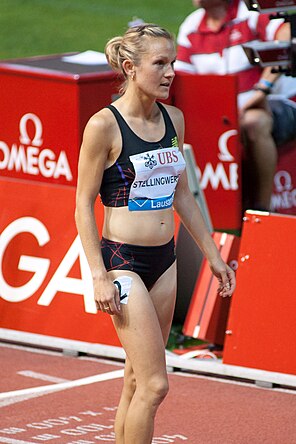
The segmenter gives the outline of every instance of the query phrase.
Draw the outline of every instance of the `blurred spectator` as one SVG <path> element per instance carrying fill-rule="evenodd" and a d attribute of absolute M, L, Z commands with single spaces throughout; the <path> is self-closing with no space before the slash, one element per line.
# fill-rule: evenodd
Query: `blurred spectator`
<path fill-rule="evenodd" d="M 287 97 L 296 96 L 296 79 L 272 72 L 270 67 L 262 69 L 258 66 L 251 65 L 241 45 L 247 42 L 255 41 L 290 40 L 290 24 L 281 19 L 270 20 L 268 15 L 248 10 L 243 0 L 193 0 L 193 5 L 199 8 L 186 18 L 180 27 L 177 40 L 178 46 L 177 62 L 174 69 L 192 73 L 225 75 L 226 74 L 237 74 L 239 87 L 238 102 L 241 139 L 244 146 L 244 164 L 247 170 L 251 187 L 244 199 L 244 209 L 249 208 L 260 210 L 269 210 L 279 147 L 289 141 L 296 139 L 296 104 Z"/>

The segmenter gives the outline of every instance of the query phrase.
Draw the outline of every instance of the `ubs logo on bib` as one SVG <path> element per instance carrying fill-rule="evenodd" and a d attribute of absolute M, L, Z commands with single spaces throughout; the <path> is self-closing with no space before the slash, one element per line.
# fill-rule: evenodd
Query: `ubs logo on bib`
<path fill-rule="evenodd" d="M 145 162 L 146 160 L 145 165 L 145 167 L 147 167 L 151 169 L 155 166 L 157 165 L 157 160 L 156 162 L 155 158 L 153 154 L 151 156 L 147 153 L 146 157 L 145 155 L 144 158 Z"/>
<path fill-rule="evenodd" d="M 171 151 L 167 151 L 161 150 L 163 151 L 158 152 L 158 159 L 160 164 L 162 165 L 176 163 L 179 161 L 178 155 L 174 151 L 170 150 Z"/>

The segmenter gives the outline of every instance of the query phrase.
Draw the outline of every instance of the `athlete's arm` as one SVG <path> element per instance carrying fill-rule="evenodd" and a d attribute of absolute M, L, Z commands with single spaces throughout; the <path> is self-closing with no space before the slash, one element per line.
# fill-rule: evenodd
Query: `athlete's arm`
<path fill-rule="evenodd" d="M 218 278 L 220 285 L 220 294 L 223 296 L 231 296 L 235 287 L 235 276 L 233 271 L 229 266 L 224 263 L 209 231 L 207 227 L 200 209 L 195 199 L 188 186 L 187 174 L 185 170 L 180 177 L 176 190 L 174 200 L 174 207 L 178 213 L 182 222 L 207 259 L 214 275 Z M 182 113 L 179 110 L 174 112 L 174 123 L 178 134 L 179 148 L 183 151 L 184 129 L 184 121 Z"/>
<path fill-rule="evenodd" d="M 108 110 L 102 110 L 90 119 L 85 129 L 79 158 L 78 169 L 78 180 L 76 198 L 76 205 L 75 218 L 77 227 L 92 275 L 94 284 L 95 298 L 101 309 L 105 306 L 109 305 L 113 313 L 118 313 L 120 308 L 118 292 L 114 284 L 110 280 L 104 265 L 101 253 L 99 236 L 95 218 L 94 207 L 99 191 L 105 167 L 109 157 L 112 144 L 112 125 L 108 116 Z"/>

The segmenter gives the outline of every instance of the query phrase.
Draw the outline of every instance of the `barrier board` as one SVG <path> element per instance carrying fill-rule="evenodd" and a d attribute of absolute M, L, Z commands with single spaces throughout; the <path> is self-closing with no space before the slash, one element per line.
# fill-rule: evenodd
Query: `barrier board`
<path fill-rule="evenodd" d="M 205 258 L 202 263 L 201 270 L 197 280 L 183 328 L 183 333 L 188 336 L 201 339 L 219 345 L 224 345 L 224 340 L 226 327 L 231 300 L 229 297 L 223 299 L 218 293 L 218 280 L 214 277 Z M 240 238 L 226 233 L 222 233 L 214 232 L 213 238 L 219 251 L 224 261 L 235 270 L 237 269 L 238 250 Z"/>
<path fill-rule="evenodd" d="M 295 267 L 296 235 L 296 217 L 269 213 L 247 211 L 245 215 L 239 253 L 237 276 L 237 287 L 231 304 L 223 357 L 223 363 L 296 375 L 295 334 L 295 325 L 296 311 L 295 298 L 296 290 Z"/>

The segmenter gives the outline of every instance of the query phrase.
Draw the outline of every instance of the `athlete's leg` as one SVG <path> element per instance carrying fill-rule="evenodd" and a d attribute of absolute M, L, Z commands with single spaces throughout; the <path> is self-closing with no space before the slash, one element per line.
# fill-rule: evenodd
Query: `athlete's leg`
<path fill-rule="evenodd" d="M 162 333 L 164 344 L 166 344 L 169 336 L 175 304 L 176 292 L 176 264 L 174 263 L 158 280 L 150 292 L 150 295 L 156 310 Z M 136 381 L 130 361 L 127 356 L 125 365 L 124 384 L 120 400 L 117 411 L 115 423 L 115 431 L 118 443 L 124 443 L 124 425 L 127 412 L 130 403 L 136 388 Z"/>
<path fill-rule="evenodd" d="M 124 444 L 124 428 L 127 412 L 133 396 L 136 389 L 136 381 L 129 358 L 127 356 L 125 362 L 124 379 L 123 388 L 118 406 L 115 420 L 115 424 L 114 428 L 116 437 L 116 444 Z"/>
<path fill-rule="evenodd" d="M 154 305 L 160 325 L 162 333 L 164 344 L 166 344 L 169 336 L 174 311 L 176 295 L 176 263 L 174 263 L 158 280 L 150 292 L 150 296 Z M 130 403 L 136 388 L 136 381 L 130 361 L 127 356 L 125 366 L 124 384 L 119 405 L 117 411 L 115 423 L 115 432 L 118 439 L 118 443 L 124 443 L 124 425 L 127 412 Z"/>
<path fill-rule="evenodd" d="M 127 364 L 127 381 L 133 380 L 131 369 L 132 368 L 136 382 L 136 388 L 125 416 L 124 427 L 122 425 L 123 419 L 122 406 L 128 405 L 128 397 L 133 389 L 133 383 L 129 384 L 121 401 L 121 412 L 117 419 L 116 430 L 120 435 L 116 437 L 116 442 L 122 444 L 150 444 L 153 436 L 154 418 L 158 407 L 168 392 L 168 381 L 166 372 L 165 353 L 164 341 L 157 313 L 151 298 L 141 279 L 135 273 L 122 271 L 109 272 L 113 278 L 125 274 L 130 275 L 133 279 L 131 291 L 127 305 L 122 305 L 122 315 L 113 317 L 114 324 L 123 347 L 128 357 Z M 124 440 L 122 440 L 122 428 L 124 435 Z"/>
<path fill-rule="evenodd" d="M 176 297 L 177 282 L 176 273 L 176 262 L 174 262 L 158 280 L 150 291 L 150 295 L 154 305 L 158 318 L 163 337 L 164 343 L 166 346 L 169 336 L 175 307 Z"/>

